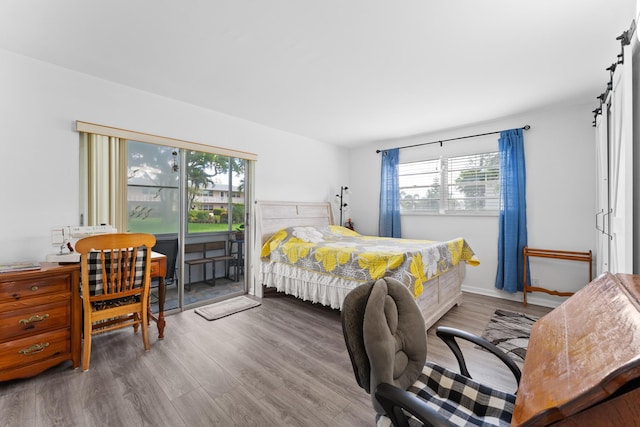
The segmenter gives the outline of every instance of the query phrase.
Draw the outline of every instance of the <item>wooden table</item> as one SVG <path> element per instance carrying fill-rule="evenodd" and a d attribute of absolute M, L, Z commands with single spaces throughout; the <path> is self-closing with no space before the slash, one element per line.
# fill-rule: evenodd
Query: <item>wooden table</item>
<path fill-rule="evenodd" d="M 640 304 L 640 276 L 605 273 L 594 280 L 558 307 L 535 323 L 532 330 L 512 420 L 512 426 L 544 426 L 554 423 L 559 426 L 627 426 L 640 424 Z"/>
<path fill-rule="evenodd" d="M 166 255 L 160 253 L 152 252 L 151 255 L 151 278 L 157 278 L 159 283 L 158 288 L 158 315 L 156 316 L 153 314 L 149 306 L 148 316 L 157 323 L 158 331 L 159 332 L 158 339 L 164 339 L 164 333 L 165 323 L 164 314 L 165 292 L 166 287 L 165 284 L 165 279 L 167 267 L 167 259 Z"/>

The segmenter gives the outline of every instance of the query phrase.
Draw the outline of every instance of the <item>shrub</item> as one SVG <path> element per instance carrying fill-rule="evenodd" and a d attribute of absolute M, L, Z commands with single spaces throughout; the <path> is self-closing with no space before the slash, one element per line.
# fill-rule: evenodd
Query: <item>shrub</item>
<path fill-rule="evenodd" d="M 205 211 L 197 210 L 190 210 L 189 213 L 189 222 L 194 223 L 208 223 L 213 222 L 214 217 L 209 215 L 209 212 Z"/>

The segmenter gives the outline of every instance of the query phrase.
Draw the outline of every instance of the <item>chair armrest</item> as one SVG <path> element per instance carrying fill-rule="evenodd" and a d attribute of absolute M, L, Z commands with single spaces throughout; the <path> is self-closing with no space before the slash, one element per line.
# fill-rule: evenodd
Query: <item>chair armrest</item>
<path fill-rule="evenodd" d="M 390 384 L 386 383 L 380 383 L 375 390 L 375 397 L 382 406 L 388 416 L 391 420 L 394 427 L 410 427 L 405 413 L 401 410 L 407 411 L 421 421 L 425 426 L 442 427 L 451 427 L 453 424 L 415 395 Z"/>
<path fill-rule="evenodd" d="M 461 374 L 471 378 L 468 370 L 461 350 L 455 338 L 459 338 L 471 342 L 485 349 L 494 355 L 506 365 L 512 373 L 518 386 L 521 378 L 521 372 L 519 368 L 511 358 L 502 350 L 482 337 L 454 328 L 441 326 L 436 328 L 436 335 L 444 341 L 454 354 L 459 364 Z"/>

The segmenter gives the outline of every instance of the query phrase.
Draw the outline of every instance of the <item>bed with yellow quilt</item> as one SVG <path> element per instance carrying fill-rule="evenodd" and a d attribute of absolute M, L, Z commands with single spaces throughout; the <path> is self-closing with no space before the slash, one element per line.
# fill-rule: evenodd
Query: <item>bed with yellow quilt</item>
<path fill-rule="evenodd" d="M 354 288 L 366 282 L 384 277 L 392 277 L 406 284 L 412 292 L 423 313 L 428 328 L 432 325 L 453 306 L 461 303 L 461 286 L 465 273 L 465 264 L 475 265 L 479 263 L 472 250 L 463 238 L 441 241 L 384 238 L 372 236 L 365 236 L 343 227 L 332 225 L 332 211 L 329 203 L 258 202 L 258 235 L 262 244 L 260 248 L 260 265 L 258 278 L 263 285 L 305 300 L 340 309 L 347 294 Z"/>

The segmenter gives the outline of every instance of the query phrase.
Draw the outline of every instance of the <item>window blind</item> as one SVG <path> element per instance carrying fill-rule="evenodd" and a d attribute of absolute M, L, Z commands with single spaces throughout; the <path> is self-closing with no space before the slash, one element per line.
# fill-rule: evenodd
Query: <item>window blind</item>
<path fill-rule="evenodd" d="M 470 212 L 497 212 L 499 207 L 499 152 L 489 152 L 470 155 L 440 158 L 400 164 L 399 169 L 401 208 L 403 212 L 417 211 L 446 213 L 459 211 Z"/>

